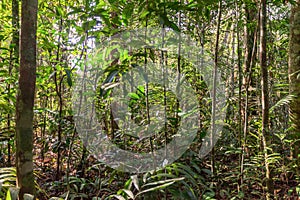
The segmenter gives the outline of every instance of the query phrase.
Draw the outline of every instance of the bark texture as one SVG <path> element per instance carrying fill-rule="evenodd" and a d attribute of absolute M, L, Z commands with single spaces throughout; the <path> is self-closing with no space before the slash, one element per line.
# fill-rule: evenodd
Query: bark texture
<path fill-rule="evenodd" d="M 21 28 L 20 62 L 19 88 L 17 97 L 16 120 L 16 158 L 17 180 L 17 186 L 20 188 L 19 199 L 24 200 L 24 193 L 34 194 L 35 190 L 33 167 L 33 112 L 36 76 L 36 40 L 37 18 L 37 7 L 38 5 L 37 0 L 23 0 L 22 3 Z"/>
<path fill-rule="evenodd" d="M 266 174 L 266 199 L 273 199 L 272 195 L 273 195 L 274 191 L 273 184 L 271 168 L 269 164 L 268 154 L 268 150 L 270 143 L 270 136 L 268 128 L 269 128 L 269 100 L 268 77 L 267 54 L 267 48 L 266 44 L 267 44 L 266 38 L 267 34 L 266 22 L 267 18 L 266 5 L 266 0 L 261 0 L 260 17 L 260 55 L 261 77 L 261 83 L 262 91 L 261 95 L 262 107 L 262 139 L 264 155 L 264 159 L 266 171 L 265 176 Z"/>
<path fill-rule="evenodd" d="M 290 94 L 295 96 L 294 100 L 290 103 L 290 114 L 291 120 L 293 124 L 293 128 L 291 134 L 291 136 L 294 141 L 292 148 L 292 156 L 297 162 L 297 173 L 299 177 L 300 171 L 299 165 L 300 167 L 299 153 L 300 141 L 299 143 L 300 135 L 300 79 L 299 75 L 300 65 L 300 0 L 297 0 L 293 6 L 291 10 L 290 25 L 290 32 L 289 55 L 289 78 Z"/>

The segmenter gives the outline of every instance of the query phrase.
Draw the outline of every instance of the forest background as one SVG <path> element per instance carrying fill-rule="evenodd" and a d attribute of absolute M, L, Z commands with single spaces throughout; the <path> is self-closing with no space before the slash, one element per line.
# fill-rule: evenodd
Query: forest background
<path fill-rule="evenodd" d="M 264 0 L 257 1 L 245 0 L 208 1 L 190 0 L 173 1 L 167 0 L 119 0 L 76 0 L 72 1 L 60 0 L 49 1 L 41 0 L 1 0 L 0 5 L 0 99 L 0 198 L 14 199 L 18 191 L 20 200 L 27 193 L 41 199 L 59 198 L 66 199 L 276 199 L 298 199 L 300 195 L 300 187 L 299 183 L 300 167 L 299 149 L 300 143 L 300 78 L 300 1 Z M 226 113 L 220 138 L 213 149 L 206 157 L 200 158 L 198 153 L 211 122 L 214 111 L 213 95 L 209 93 L 199 74 L 187 63 L 178 58 L 168 58 L 174 69 L 174 73 L 184 72 L 199 97 L 201 116 L 198 133 L 190 147 L 177 161 L 161 169 L 139 174 L 132 174 L 113 169 L 93 157 L 79 137 L 75 127 L 71 101 L 77 67 L 83 69 L 87 64 L 86 60 L 93 48 L 91 40 L 98 46 L 103 39 L 125 31 L 145 27 L 163 27 L 188 35 L 211 57 L 214 70 L 219 72 L 226 87 Z M 170 139 L 167 134 L 133 146 L 135 140 L 130 136 L 122 134 L 114 135 L 116 127 L 109 113 L 110 95 L 99 95 L 100 102 L 97 111 L 106 113 L 103 127 L 107 130 L 112 141 L 122 148 L 143 151 L 153 151 L 153 143 L 159 146 Z M 161 50 L 150 52 L 138 52 L 108 64 L 105 75 L 111 78 L 104 83 L 116 83 L 122 72 L 130 69 L 130 63 L 148 60 L 160 62 L 163 58 Z M 135 105 L 142 106 L 145 101 L 142 96 L 135 94 Z M 177 121 L 169 127 L 165 133 L 172 133 L 176 128 Z M 156 98 L 167 95 L 160 90 L 156 94 Z M 171 100 L 169 107 L 175 106 Z"/>

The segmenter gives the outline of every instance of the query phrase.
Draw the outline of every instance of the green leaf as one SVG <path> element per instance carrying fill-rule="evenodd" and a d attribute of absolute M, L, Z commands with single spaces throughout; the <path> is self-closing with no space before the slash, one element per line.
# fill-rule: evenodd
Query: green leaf
<path fill-rule="evenodd" d="M 7 191 L 6 200 L 12 200 L 10 192 L 10 190 Z"/>
<path fill-rule="evenodd" d="M 207 192 L 203 195 L 203 199 L 206 200 L 215 200 L 214 195 L 215 197 L 215 194 L 212 190 L 211 192 Z"/>
<path fill-rule="evenodd" d="M 128 21 L 131 17 L 133 13 L 134 8 L 134 4 L 133 3 L 129 3 L 127 4 L 126 4 L 123 10 L 122 14 L 122 18 L 125 24 L 127 25 Z"/>
<path fill-rule="evenodd" d="M 141 20 L 142 19 L 146 18 L 149 14 L 150 12 L 147 10 L 146 10 L 142 12 L 140 16 Z"/>
<path fill-rule="evenodd" d="M 56 8 L 56 12 L 57 16 L 63 16 L 63 12 L 61 8 L 62 7 L 57 6 Z"/>
<path fill-rule="evenodd" d="M 124 188 L 126 189 L 130 189 L 132 185 L 132 180 L 130 179 L 128 179 L 125 184 Z"/>
<path fill-rule="evenodd" d="M 164 25 L 174 30 L 175 31 L 180 32 L 180 30 L 176 24 L 168 19 L 168 18 L 164 13 L 163 15 L 159 15 L 159 18 L 160 24 Z"/>
<path fill-rule="evenodd" d="M 133 175 L 135 176 L 131 176 L 131 178 L 135 187 L 139 192 L 140 190 L 139 185 L 139 181 L 137 175 Z"/>
<path fill-rule="evenodd" d="M 67 12 L 67 16 L 68 16 L 79 13 L 83 13 L 84 11 L 78 7 L 71 7 L 72 9 L 72 11 L 68 13 Z"/>
<path fill-rule="evenodd" d="M 270 112 L 273 112 L 275 109 L 284 105 L 288 105 L 295 97 L 294 95 L 289 95 L 285 97 L 278 101 L 275 105 L 270 108 Z"/>
<path fill-rule="evenodd" d="M 131 199 L 135 199 L 134 196 L 133 192 L 127 189 L 122 189 Z"/>
<path fill-rule="evenodd" d="M 112 197 L 114 197 L 118 199 L 119 200 L 126 200 L 123 196 L 119 195 L 112 195 Z"/>
<path fill-rule="evenodd" d="M 151 176 L 152 179 L 160 178 L 158 179 L 167 178 L 176 178 L 177 176 L 173 174 L 163 173 L 159 173 L 156 175 Z"/>
<path fill-rule="evenodd" d="M 141 85 L 140 85 L 138 86 L 137 87 L 137 94 L 140 96 L 145 96 L 145 87 Z"/>
<path fill-rule="evenodd" d="M 173 183 L 177 181 L 181 181 L 185 179 L 184 177 L 182 177 L 178 178 L 170 179 L 159 181 L 148 183 L 142 186 L 143 187 L 151 186 L 154 185 L 162 184 L 170 182 L 174 182 Z"/>
<path fill-rule="evenodd" d="M 210 17 L 210 9 L 211 8 L 207 7 L 206 6 L 204 14 L 207 20 L 208 19 L 209 21 Z"/>
<path fill-rule="evenodd" d="M 148 192 L 162 189 L 167 187 L 173 184 L 174 182 L 175 184 L 175 181 L 171 181 L 171 182 L 166 183 L 162 185 L 161 185 L 148 189 L 142 191 L 137 194 L 136 197 L 140 195 Z"/>
<path fill-rule="evenodd" d="M 128 93 L 128 97 L 132 98 L 130 99 L 134 99 L 138 100 L 140 97 L 135 93 Z"/>
<path fill-rule="evenodd" d="M 180 30 L 177 25 L 173 22 L 169 21 L 169 24 L 166 24 L 175 31 L 180 32 Z"/>
<path fill-rule="evenodd" d="M 65 69 L 65 70 L 67 77 L 67 82 L 70 88 L 71 86 L 72 88 L 72 83 L 71 70 L 67 69 Z"/>

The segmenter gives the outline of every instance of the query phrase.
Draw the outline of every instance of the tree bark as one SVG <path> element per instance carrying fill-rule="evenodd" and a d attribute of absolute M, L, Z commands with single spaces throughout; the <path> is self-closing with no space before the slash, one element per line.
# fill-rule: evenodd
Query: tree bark
<path fill-rule="evenodd" d="M 245 51 L 244 55 L 243 74 L 244 72 L 243 82 L 243 86 L 239 85 L 240 113 L 243 118 L 242 123 L 243 121 L 243 135 L 241 141 L 242 152 L 240 158 L 241 174 L 240 185 L 242 186 L 244 183 L 244 164 L 246 155 L 249 156 L 249 151 L 247 147 L 248 139 L 248 135 L 249 107 L 249 103 L 252 99 L 251 98 L 251 94 L 249 88 L 253 86 L 252 77 L 252 73 L 255 63 L 256 59 L 257 45 L 257 30 L 259 25 L 257 12 L 258 10 L 256 4 L 255 6 L 251 5 L 254 2 L 245 2 L 245 14 L 246 16 L 244 28 L 244 47 Z M 244 90 L 244 102 L 242 102 L 242 98 L 241 94 L 242 87 Z M 239 73 L 241 75 L 241 69 Z M 244 106 L 241 105 L 244 104 Z M 243 106 L 243 111 L 242 109 Z"/>
<path fill-rule="evenodd" d="M 216 102 L 217 82 L 217 74 L 219 62 L 218 60 L 219 52 L 219 44 L 220 30 L 222 11 L 222 1 L 219 1 L 218 10 L 218 16 L 217 27 L 216 40 L 214 56 L 214 60 L 213 79 L 212 98 L 212 118 L 211 131 L 212 131 L 210 140 L 212 147 L 213 145 L 215 140 L 216 130 Z M 212 148 L 211 155 L 211 171 L 213 176 L 215 176 L 216 172 L 215 159 L 215 153 L 214 148 Z"/>
<path fill-rule="evenodd" d="M 16 120 L 16 158 L 17 180 L 17 186 L 20 188 L 19 199 L 23 200 L 26 193 L 34 195 L 35 190 L 33 168 L 33 112 L 36 76 L 36 40 L 37 18 L 37 8 L 38 4 L 37 0 L 23 0 L 22 3 L 21 28 L 20 62 L 19 88 L 17 97 Z"/>
<path fill-rule="evenodd" d="M 19 20 L 19 0 L 12 0 L 12 25 L 14 29 L 13 31 L 12 42 L 13 46 L 14 44 L 13 51 L 14 57 L 18 64 L 19 56 L 19 27 L 20 29 Z"/>
<path fill-rule="evenodd" d="M 289 86 L 290 94 L 296 96 L 293 100 L 290 105 L 290 117 L 293 125 L 293 129 L 291 131 L 291 136 L 294 141 L 292 148 L 292 157 L 296 160 L 297 164 L 296 172 L 299 177 L 300 173 L 300 167 L 299 169 L 300 163 L 299 154 L 300 142 L 299 140 L 300 138 L 300 83 L 299 73 L 300 67 L 300 0 L 297 0 L 293 6 L 292 5 L 290 20 L 290 30 L 289 53 Z"/>
<path fill-rule="evenodd" d="M 252 83 L 251 78 L 251 62 L 253 51 L 255 51 L 255 48 L 253 48 L 255 41 L 254 42 L 256 24 L 257 16 L 257 6 L 250 5 L 254 3 L 252 2 L 245 2 L 245 10 L 244 39 L 244 47 L 245 51 L 244 58 L 244 69 L 243 69 L 245 76 L 243 82 L 244 88 L 245 88 L 247 84 L 251 84 Z"/>
<path fill-rule="evenodd" d="M 273 194 L 273 184 L 271 170 L 269 165 L 268 156 L 268 144 L 270 140 L 268 128 L 269 120 L 269 101 L 268 78 L 268 68 L 267 63 L 266 32 L 267 32 L 266 25 L 266 19 L 267 21 L 266 12 L 266 0 L 261 0 L 260 17 L 260 55 L 261 77 L 261 85 L 262 89 L 261 93 L 262 109 L 262 139 L 264 155 L 264 159 L 266 171 L 266 199 L 271 199 Z"/>

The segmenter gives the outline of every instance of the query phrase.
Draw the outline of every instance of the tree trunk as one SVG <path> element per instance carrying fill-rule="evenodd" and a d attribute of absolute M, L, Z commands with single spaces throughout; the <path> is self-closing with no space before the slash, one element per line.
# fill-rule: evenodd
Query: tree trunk
<path fill-rule="evenodd" d="M 243 82 L 244 88 L 245 88 L 247 84 L 251 84 L 252 83 L 251 78 L 251 62 L 253 51 L 254 50 L 255 52 L 255 48 L 253 48 L 255 42 L 254 42 L 256 22 L 257 16 L 257 10 L 256 6 L 250 5 L 254 3 L 252 2 L 245 2 L 245 19 L 246 17 L 244 24 L 244 47 L 245 51 L 244 58 L 244 69 L 243 69 L 245 76 Z"/>
<path fill-rule="evenodd" d="M 261 83 L 262 91 L 261 95 L 262 107 L 262 139 L 264 155 L 264 159 L 266 171 L 266 198 L 270 200 L 273 193 L 273 184 L 271 170 L 269 165 L 268 156 L 268 143 L 270 139 L 269 134 L 268 128 L 269 120 L 269 106 L 268 75 L 267 56 L 266 41 L 266 0 L 261 0 L 260 17 L 260 55 L 261 77 Z"/>
<path fill-rule="evenodd" d="M 292 156 L 297 162 L 297 167 L 296 171 L 298 176 L 300 175 L 300 167 L 299 169 L 300 163 L 299 154 L 300 142 L 299 140 L 300 138 L 300 83 L 299 73 L 300 67 L 300 4 L 300 0 L 297 0 L 293 6 L 291 10 L 290 25 L 290 32 L 289 55 L 289 84 L 290 94 L 295 96 L 294 100 L 290 103 L 290 114 L 291 120 L 293 124 L 293 128 L 291 134 L 292 139 L 295 141 L 292 146 Z"/>
<path fill-rule="evenodd" d="M 22 0 L 21 30 L 20 62 L 19 88 L 17 97 L 16 120 L 16 158 L 17 180 L 17 185 L 20 189 L 19 199 L 23 200 L 24 193 L 34 194 L 35 190 L 33 170 L 33 112 L 35 88 L 36 72 L 36 40 L 37 18 L 37 8 L 38 4 L 37 0 Z"/>
<path fill-rule="evenodd" d="M 212 117 L 211 132 L 212 130 L 211 139 L 210 137 L 212 147 L 215 141 L 216 129 L 216 102 L 217 82 L 217 73 L 219 62 L 218 64 L 219 48 L 219 44 L 220 30 L 222 11 L 222 1 L 219 1 L 218 10 L 218 16 L 217 27 L 216 40 L 214 56 L 214 62 L 213 79 L 212 98 Z M 216 174 L 215 157 L 215 153 L 214 148 L 212 148 L 211 155 L 211 171 L 213 176 L 217 175 Z"/>
<path fill-rule="evenodd" d="M 241 142 L 242 152 L 240 158 L 241 175 L 240 182 L 240 186 L 244 185 L 244 165 L 246 154 L 249 150 L 248 149 L 248 132 L 249 110 L 249 103 L 251 100 L 251 95 L 248 89 L 253 86 L 252 77 L 252 72 L 255 64 L 257 48 L 257 33 L 258 23 L 257 6 L 252 6 L 253 2 L 246 2 L 244 6 L 245 6 L 245 14 L 246 16 L 244 28 L 244 49 L 245 49 L 243 69 L 244 76 L 243 79 L 243 85 L 239 86 L 240 110 L 241 115 L 243 118 L 242 123 L 243 121 L 243 134 Z M 243 87 L 244 91 L 244 102 L 241 102 L 242 98 L 241 91 Z M 244 104 L 242 111 L 242 104 Z M 241 69 L 239 73 L 241 75 Z M 247 153 L 247 157 L 249 154 Z"/>
<path fill-rule="evenodd" d="M 13 51 L 14 59 L 16 59 L 16 63 L 18 63 L 19 57 L 19 27 L 20 29 L 19 20 L 19 0 L 12 0 L 12 25 L 14 29 L 13 31 L 12 42 L 13 46 L 14 44 Z"/>

